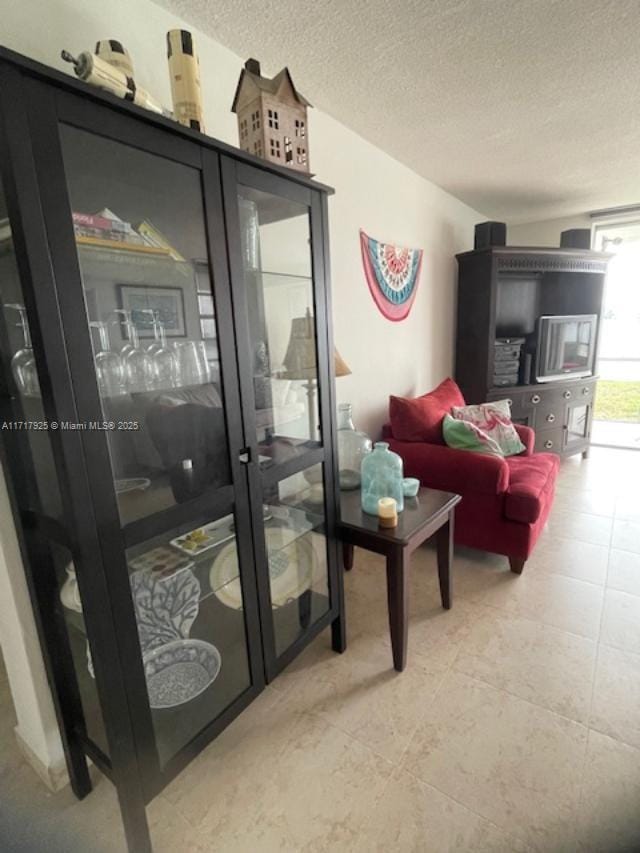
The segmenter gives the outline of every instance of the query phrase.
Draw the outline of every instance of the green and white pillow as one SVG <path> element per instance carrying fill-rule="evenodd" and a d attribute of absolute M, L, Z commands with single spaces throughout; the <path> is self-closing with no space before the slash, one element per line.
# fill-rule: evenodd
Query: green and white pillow
<path fill-rule="evenodd" d="M 510 403 L 507 399 L 476 405 L 469 405 L 452 408 L 453 419 L 471 423 L 484 433 L 488 435 L 499 447 L 503 456 L 517 455 L 525 449 L 512 422 L 511 417 Z"/>
<path fill-rule="evenodd" d="M 454 449 L 465 450 L 496 456 L 503 458 L 504 454 L 495 440 L 485 432 L 470 421 L 459 420 L 446 413 L 442 423 L 443 437 L 446 445 Z"/>

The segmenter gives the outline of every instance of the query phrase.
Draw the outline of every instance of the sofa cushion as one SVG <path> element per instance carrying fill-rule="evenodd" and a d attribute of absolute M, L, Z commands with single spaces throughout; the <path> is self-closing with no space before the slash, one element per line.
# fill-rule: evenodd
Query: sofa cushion
<path fill-rule="evenodd" d="M 454 406 L 452 410 L 452 418 L 466 422 L 470 422 L 495 442 L 504 456 L 518 455 L 525 450 L 525 446 L 520 439 L 511 419 L 511 410 L 510 401 L 506 399 L 477 405 L 468 405 L 461 407 Z"/>
<path fill-rule="evenodd" d="M 530 524 L 536 523 L 543 510 L 546 502 L 552 499 L 553 490 L 547 487 L 556 480 L 560 458 L 554 454 L 538 453 L 531 456 L 514 456 L 504 459 L 509 468 L 509 483 L 505 497 L 505 515 L 509 520 Z"/>
<path fill-rule="evenodd" d="M 416 442 L 424 442 L 443 445 L 442 422 L 445 415 L 450 413 L 453 406 L 464 406 L 465 402 L 462 394 L 456 383 L 449 377 L 432 391 L 418 398 L 407 398 L 390 396 L 389 405 L 390 420 L 393 437 L 399 441 Z"/>
<path fill-rule="evenodd" d="M 469 451 L 497 456 L 502 458 L 504 455 L 500 447 L 494 438 L 471 421 L 457 419 L 446 413 L 442 423 L 442 431 L 444 440 L 448 447 L 455 449 Z"/>

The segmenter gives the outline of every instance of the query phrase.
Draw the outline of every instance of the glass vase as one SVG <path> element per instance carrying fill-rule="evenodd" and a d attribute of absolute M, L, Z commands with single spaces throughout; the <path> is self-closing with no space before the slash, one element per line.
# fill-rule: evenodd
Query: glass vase
<path fill-rule="evenodd" d="M 352 420 L 352 404 L 345 403 L 338 406 L 338 429 L 337 433 L 339 472 L 339 485 L 341 490 L 353 490 L 359 488 L 361 483 L 361 466 L 363 458 L 372 451 L 372 442 L 364 432 L 356 430 Z"/>
<path fill-rule="evenodd" d="M 389 450 L 389 445 L 385 442 L 376 442 L 372 453 L 368 454 L 362 461 L 361 472 L 362 480 L 361 503 L 363 511 L 369 514 L 378 516 L 378 500 L 383 497 L 390 497 L 396 500 L 398 513 L 404 510 L 403 484 L 403 463 L 401 457 Z"/>

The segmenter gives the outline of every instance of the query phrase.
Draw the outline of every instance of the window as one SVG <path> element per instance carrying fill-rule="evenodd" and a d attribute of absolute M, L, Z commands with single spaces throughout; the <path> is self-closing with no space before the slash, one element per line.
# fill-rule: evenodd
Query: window
<path fill-rule="evenodd" d="M 260 129 L 260 115 L 259 111 L 255 111 L 257 112 L 252 113 L 252 128 L 254 131 Z"/>
<path fill-rule="evenodd" d="M 306 134 L 305 125 L 305 120 L 295 120 L 295 130 L 296 136 L 304 138 Z"/>
<path fill-rule="evenodd" d="M 290 162 L 293 160 L 293 156 L 292 143 L 290 137 L 286 136 L 284 138 L 285 162 Z"/>
<path fill-rule="evenodd" d="M 297 164 L 307 164 L 307 156 L 306 149 L 303 147 L 297 146 Z"/>
<path fill-rule="evenodd" d="M 279 158 L 281 157 L 280 146 L 280 141 L 272 138 L 270 141 L 270 148 L 271 156 Z"/>
<path fill-rule="evenodd" d="M 268 122 L 270 127 L 274 129 L 279 129 L 279 116 L 278 111 L 269 109 L 268 112 Z"/>
<path fill-rule="evenodd" d="M 248 124 L 246 118 L 240 122 L 240 137 L 241 143 L 246 141 L 248 134 Z"/>
<path fill-rule="evenodd" d="M 254 144 L 254 153 L 258 156 L 262 156 L 263 151 L 262 150 L 262 144 L 261 140 L 257 140 Z"/>

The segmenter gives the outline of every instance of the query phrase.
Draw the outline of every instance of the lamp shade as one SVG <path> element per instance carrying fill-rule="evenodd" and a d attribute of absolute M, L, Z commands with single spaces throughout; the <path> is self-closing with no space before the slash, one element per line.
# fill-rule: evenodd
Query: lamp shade
<path fill-rule="evenodd" d="M 313 316 L 307 308 L 306 316 L 299 318 L 293 318 L 291 325 L 290 336 L 286 353 L 284 359 L 285 373 L 283 378 L 294 380 L 309 380 L 317 378 L 316 342 Z"/>
<path fill-rule="evenodd" d="M 334 370 L 336 378 L 342 377 L 351 374 L 351 370 L 343 359 L 338 351 L 334 347 Z"/>

